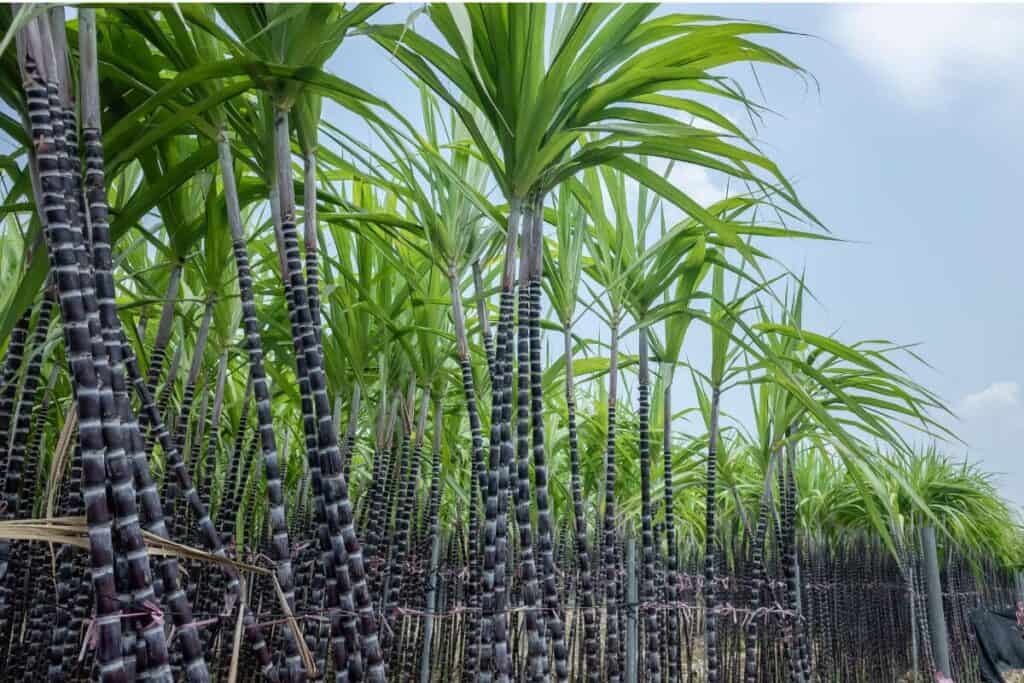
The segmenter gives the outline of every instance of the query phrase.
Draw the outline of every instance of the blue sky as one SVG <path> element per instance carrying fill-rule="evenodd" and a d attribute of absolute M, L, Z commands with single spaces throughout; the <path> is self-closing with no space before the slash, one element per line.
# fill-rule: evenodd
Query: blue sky
<path fill-rule="evenodd" d="M 1000 488 L 1011 500 L 1024 505 L 1024 400 L 1020 390 L 1024 369 L 1018 347 L 1024 336 L 1024 307 L 1017 292 L 1024 243 L 1017 216 L 1006 208 L 1022 193 L 1020 166 L 1024 153 L 1024 130 L 1019 124 L 1023 92 L 1019 86 L 1024 60 L 1019 44 L 1024 31 L 1024 6 L 885 5 L 700 5 L 701 12 L 765 21 L 804 35 L 773 39 L 773 45 L 807 69 L 817 81 L 817 86 L 784 72 L 758 71 L 766 102 L 775 112 L 757 130 L 758 141 L 794 182 L 803 200 L 845 244 L 788 244 L 771 250 L 793 270 L 803 270 L 817 300 L 807 313 L 806 326 L 848 341 L 878 337 L 914 344 L 930 365 L 912 367 L 914 378 L 939 393 L 959 416 L 952 425 L 969 445 L 948 444 L 946 451 L 978 461 L 989 471 L 1000 472 Z M 366 38 L 352 38 L 327 68 L 412 112 L 419 108 L 416 92 L 394 62 Z M 725 192 L 724 182 L 698 169 L 678 170 L 672 177 L 698 198 L 711 201 Z M 376 20 L 402 22 L 416 6 L 389 6 Z M 325 113 L 357 126 L 361 124 L 329 108 Z"/>

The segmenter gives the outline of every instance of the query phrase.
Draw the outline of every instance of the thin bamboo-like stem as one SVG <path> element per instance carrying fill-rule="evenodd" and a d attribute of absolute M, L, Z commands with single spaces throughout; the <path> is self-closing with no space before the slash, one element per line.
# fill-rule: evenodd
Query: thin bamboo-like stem
<path fill-rule="evenodd" d="M 183 271 L 183 263 L 175 263 L 170 274 L 155 338 L 148 368 L 146 381 L 149 392 L 154 393 L 162 371 L 166 355 L 166 349 L 172 334 L 175 310 Z"/>
<path fill-rule="evenodd" d="M 709 423 L 706 488 L 704 577 L 705 619 L 704 635 L 705 639 L 705 659 L 708 683 L 718 683 L 720 672 L 719 645 L 719 633 L 717 625 L 717 599 L 715 581 L 717 572 L 716 535 L 716 492 L 720 387 L 716 384 L 712 389 Z"/>
<path fill-rule="evenodd" d="M 270 394 L 263 362 L 262 342 L 256 313 L 247 253 L 229 144 L 226 134 L 223 130 L 217 144 L 228 209 L 228 220 L 232 235 L 234 258 L 239 278 L 250 378 L 256 410 L 266 481 L 266 493 L 269 506 L 268 512 L 272 531 L 271 556 L 275 563 L 276 578 L 289 608 L 294 609 L 294 581 L 285 513 L 283 488 L 270 402 Z M 285 633 L 289 677 L 295 681 L 303 678 L 296 645 L 290 635 Z"/>
<path fill-rule="evenodd" d="M 459 361 L 463 392 L 470 427 L 471 445 L 471 488 L 468 533 L 470 590 L 468 596 L 469 607 L 476 608 L 480 606 L 480 597 L 482 562 L 479 538 L 479 494 L 487 489 L 487 480 L 484 459 L 482 434 L 469 351 L 469 346 L 462 300 L 456 269 L 452 266 L 449 270 L 449 288 L 451 300 L 453 325 L 456 341 L 456 351 Z M 465 669 L 468 675 L 464 677 L 465 681 L 476 675 L 479 664 L 479 648 L 480 620 L 470 616 L 467 633 Z"/>
<path fill-rule="evenodd" d="M 622 676 L 619 653 L 621 638 L 616 589 L 621 583 L 616 553 L 617 541 L 615 532 L 616 512 L 616 447 L 615 436 L 618 375 L 619 323 L 618 312 L 613 312 L 610 324 L 611 331 L 609 372 L 608 377 L 608 415 L 607 440 L 605 454 L 605 505 L 603 527 L 603 596 L 606 613 L 607 629 L 604 662 L 609 683 L 617 683 Z"/>
<path fill-rule="evenodd" d="M 639 454 L 641 474 L 642 576 L 640 583 L 639 599 L 641 603 L 648 604 L 655 601 L 655 552 L 651 487 L 650 456 L 650 387 L 649 372 L 648 329 L 642 326 L 638 331 L 638 354 L 639 358 L 638 379 L 639 409 Z M 644 653 L 645 679 L 653 683 L 661 683 L 661 666 L 658 615 L 653 609 L 645 608 L 642 615 L 646 640 Z"/>

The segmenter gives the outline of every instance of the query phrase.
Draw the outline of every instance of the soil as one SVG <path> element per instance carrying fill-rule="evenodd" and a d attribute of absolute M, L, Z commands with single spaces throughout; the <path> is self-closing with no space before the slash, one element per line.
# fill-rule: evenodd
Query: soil
<path fill-rule="evenodd" d="M 1008 670 L 1002 673 L 1006 683 L 1024 683 L 1024 670 Z M 912 683 L 913 678 L 912 673 L 908 672 L 906 675 L 899 679 L 898 683 Z"/>

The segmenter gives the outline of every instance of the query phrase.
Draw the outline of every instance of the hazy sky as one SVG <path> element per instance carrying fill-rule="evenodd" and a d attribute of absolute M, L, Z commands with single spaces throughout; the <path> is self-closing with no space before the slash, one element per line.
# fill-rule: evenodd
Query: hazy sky
<path fill-rule="evenodd" d="M 939 393 L 960 418 L 953 424 L 969 446 L 947 444 L 947 452 L 981 461 L 986 469 L 999 472 L 1003 493 L 1024 505 L 1024 399 L 1020 391 L 1024 368 L 1018 348 L 1024 336 L 1024 306 L 1017 291 L 1024 242 L 1016 213 L 1007 209 L 1024 193 L 1020 168 L 1024 155 L 1024 130 L 1021 126 L 1024 6 L 740 5 L 700 5 L 701 12 L 766 21 L 804 35 L 786 36 L 771 43 L 812 73 L 817 86 L 787 73 L 759 70 L 765 102 L 775 111 L 756 132 L 760 144 L 795 183 L 803 200 L 845 244 L 792 244 L 771 249 L 792 269 L 803 270 L 817 300 L 806 314 L 806 327 L 850 341 L 875 337 L 914 344 L 931 366 L 912 367 L 914 378 Z M 416 92 L 394 62 L 366 38 L 353 38 L 327 68 L 412 112 L 419 108 Z M 700 169 L 677 170 L 674 178 L 697 198 L 707 202 L 723 195 L 724 183 Z M 402 22 L 415 7 L 389 6 L 376 20 Z M 424 29 L 429 22 L 421 16 L 416 25 Z"/>

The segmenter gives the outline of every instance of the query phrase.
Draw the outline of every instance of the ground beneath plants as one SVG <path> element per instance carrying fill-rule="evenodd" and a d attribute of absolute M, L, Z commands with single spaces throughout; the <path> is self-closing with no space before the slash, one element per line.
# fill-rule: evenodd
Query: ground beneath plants
<path fill-rule="evenodd" d="M 1007 683 L 1024 683 L 1024 670 L 1008 670 L 1002 673 L 1006 682 Z M 908 672 L 904 677 L 902 677 L 898 683 L 912 683 L 913 679 L 912 673 Z"/>

